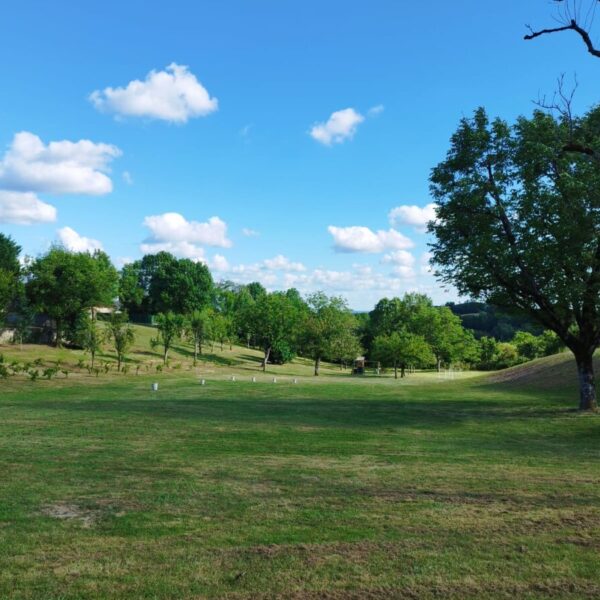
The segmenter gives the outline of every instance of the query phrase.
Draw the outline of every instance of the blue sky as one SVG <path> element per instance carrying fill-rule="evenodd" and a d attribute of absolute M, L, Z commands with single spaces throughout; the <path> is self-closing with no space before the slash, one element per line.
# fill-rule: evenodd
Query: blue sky
<path fill-rule="evenodd" d="M 272 289 L 293 285 L 305 292 L 317 289 L 346 296 L 354 309 L 369 309 L 381 297 L 420 289 L 439 302 L 456 299 L 453 291 L 443 291 L 423 265 L 428 239 L 419 223 L 429 213 L 409 207 L 428 207 L 428 172 L 444 156 L 459 119 L 480 105 L 505 118 L 530 112 L 539 93 L 552 93 L 558 75 L 577 73 L 580 84 L 576 102 L 581 110 L 595 102 L 599 63 L 585 53 L 578 38 L 568 33 L 524 43 L 525 24 L 552 24 L 550 3 L 540 0 L 458 0 L 454 2 L 247 0 L 145 2 L 21 0 L 4 7 L 0 27 L 1 75 L 0 108 L 0 230 L 13 236 L 29 255 L 37 255 L 58 239 L 74 249 L 102 246 L 118 264 L 162 248 L 209 263 L 215 279 L 260 280 Z"/>

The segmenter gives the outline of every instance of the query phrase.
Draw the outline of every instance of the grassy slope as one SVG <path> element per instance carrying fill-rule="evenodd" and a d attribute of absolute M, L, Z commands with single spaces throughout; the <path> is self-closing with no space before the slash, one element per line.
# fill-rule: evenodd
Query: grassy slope
<path fill-rule="evenodd" d="M 228 345 L 224 345 L 223 350 L 219 344 L 205 346 L 199 359 L 197 367 L 193 367 L 193 346 L 185 341 L 178 341 L 169 352 L 169 372 L 193 372 L 199 375 L 214 376 L 225 376 L 234 374 L 250 376 L 258 373 L 263 354 L 258 350 L 235 346 L 230 350 Z M 80 359 L 89 364 L 90 358 L 84 351 L 67 349 L 58 349 L 46 346 L 26 344 L 22 346 L 12 345 L 0 346 L 0 351 L 4 356 L 6 362 L 15 361 L 25 363 L 39 359 L 44 362 L 42 368 L 52 366 L 59 360 L 62 367 L 66 367 L 71 371 L 70 376 L 75 377 L 88 374 L 83 370 L 76 367 Z M 156 373 L 156 367 L 163 364 L 161 348 L 152 351 L 150 341 L 157 334 L 154 327 L 135 325 L 135 342 L 127 356 L 126 362 L 132 374 L 140 364 L 140 373 Z M 281 366 L 269 365 L 267 371 L 270 375 L 309 376 L 313 373 L 312 361 L 305 359 L 297 359 L 291 364 Z M 96 358 L 96 366 L 109 364 L 113 376 L 116 365 L 116 354 L 106 344 Z M 323 363 L 323 374 L 338 375 L 347 375 L 339 367 Z"/>
<path fill-rule="evenodd" d="M 600 420 L 571 411 L 576 402 L 573 382 L 562 379 L 544 391 L 486 378 L 443 380 L 434 375 L 416 375 L 405 381 L 324 377 L 291 383 L 291 375 L 310 375 L 309 364 L 270 368 L 281 376 L 277 385 L 264 378 L 254 385 L 248 381 L 258 365 L 250 352 L 234 348 L 231 367 L 204 365 L 208 384 L 202 388 L 187 367 L 165 374 L 90 377 L 86 374 L 37 383 L 14 379 L 0 384 L 0 598 L 254 598 L 279 594 L 289 597 L 593 598 L 600 594 L 598 567 L 600 528 Z M 234 383 L 225 379 L 233 369 L 245 380 Z M 153 380 L 161 382 L 158 394 L 148 391 Z"/>

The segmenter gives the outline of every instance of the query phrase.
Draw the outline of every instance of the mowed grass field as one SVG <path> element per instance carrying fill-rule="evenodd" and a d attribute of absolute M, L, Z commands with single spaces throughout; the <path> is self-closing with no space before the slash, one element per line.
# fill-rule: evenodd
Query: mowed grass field
<path fill-rule="evenodd" d="M 257 354 L 242 348 L 226 350 L 193 370 L 182 347 L 180 367 L 160 374 L 145 369 L 137 375 L 71 373 L 68 377 L 33 382 L 16 376 L 0 384 L 0 598 L 22 599 L 339 598 L 594 598 L 600 597 L 600 417 L 577 414 L 573 371 L 567 354 L 495 376 L 456 375 L 452 380 L 434 374 L 415 374 L 400 382 L 387 377 L 355 379 L 331 366 L 325 376 L 311 379 L 309 363 L 272 367 L 265 377 L 257 369 Z M 20 356 L 56 358 L 58 352 L 36 347 L 0 349 L 8 360 Z M 59 351 L 66 363 L 78 355 Z M 158 393 L 149 391 L 153 381 L 160 383 Z"/>

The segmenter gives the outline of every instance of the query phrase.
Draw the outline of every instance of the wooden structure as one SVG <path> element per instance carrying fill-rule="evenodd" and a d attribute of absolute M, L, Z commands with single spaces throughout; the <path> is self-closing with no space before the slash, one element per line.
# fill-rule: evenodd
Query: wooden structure
<path fill-rule="evenodd" d="M 352 375 L 364 375 L 370 372 L 371 374 L 379 375 L 381 370 L 381 365 L 379 361 L 368 361 L 364 356 L 355 358 L 353 366 Z"/>

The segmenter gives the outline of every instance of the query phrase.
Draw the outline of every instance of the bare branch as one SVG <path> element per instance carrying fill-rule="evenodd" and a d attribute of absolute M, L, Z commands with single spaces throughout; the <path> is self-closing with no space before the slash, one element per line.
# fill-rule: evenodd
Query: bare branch
<path fill-rule="evenodd" d="M 524 36 L 524 40 L 532 40 L 543 35 L 555 33 L 570 30 L 575 31 L 581 38 L 587 48 L 588 52 L 594 56 L 600 58 L 600 50 L 595 47 L 587 30 L 579 25 L 575 19 L 571 19 L 569 24 L 559 27 L 546 29 L 535 31 L 529 26 L 527 26 L 530 31 L 530 33 Z"/>

